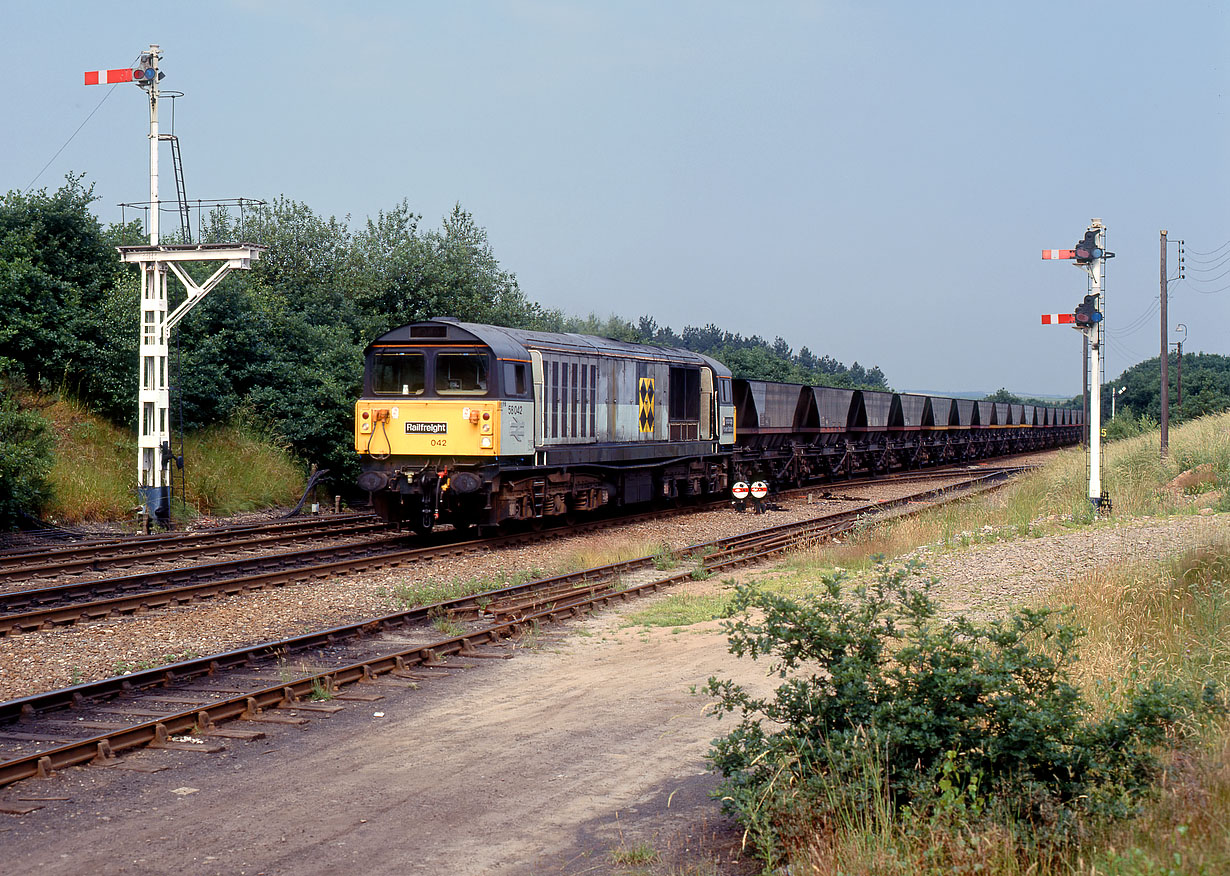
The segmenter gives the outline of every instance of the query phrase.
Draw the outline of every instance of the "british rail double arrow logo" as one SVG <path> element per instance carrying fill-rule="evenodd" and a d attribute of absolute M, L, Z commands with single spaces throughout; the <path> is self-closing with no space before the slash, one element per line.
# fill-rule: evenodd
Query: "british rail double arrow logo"
<path fill-rule="evenodd" d="M 646 378 L 638 378 L 639 428 L 640 433 L 650 433 L 654 432 L 655 414 L 655 382 L 653 377 Z"/>

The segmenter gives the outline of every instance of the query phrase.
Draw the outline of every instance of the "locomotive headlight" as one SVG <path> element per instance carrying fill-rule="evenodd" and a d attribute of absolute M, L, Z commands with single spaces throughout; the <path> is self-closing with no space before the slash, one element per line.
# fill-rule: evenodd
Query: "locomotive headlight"
<path fill-rule="evenodd" d="M 488 422 L 484 422 L 481 426 L 481 432 L 485 434 L 490 434 L 492 431 L 492 425 Z"/>
<path fill-rule="evenodd" d="M 485 436 L 480 439 L 480 447 L 484 449 L 492 449 L 492 438 Z"/>

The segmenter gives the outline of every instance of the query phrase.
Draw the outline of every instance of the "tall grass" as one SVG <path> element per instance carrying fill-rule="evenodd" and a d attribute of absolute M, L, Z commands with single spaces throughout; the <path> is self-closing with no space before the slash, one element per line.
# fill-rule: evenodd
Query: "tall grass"
<path fill-rule="evenodd" d="M 214 426 L 185 438 L 184 454 L 187 460 L 187 477 L 186 502 L 196 513 L 223 515 L 290 504 L 298 500 L 304 488 L 303 468 L 285 447 L 280 446 L 271 438 L 234 425 Z"/>
<path fill-rule="evenodd" d="M 958 770 L 941 779 L 935 796 L 926 808 L 899 810 L 886 804 L 883 752 L 866 749 L 855 759 L 852 782 L 818 779 L 792 809 L 774 812 L 775 824 L 786 841 L 790 872 L 853 876 L 912 876 L 918 874 L 978 873 L 990 876 L 1128 876 L 1230 873 L 1230 717 L 1226 714 L 1230 669 L 1230 542 L 1221 542 L 1165 560 L 1104 571 L 1072 582 L 1049 598 L 1051 605 L 1068 607 L 1075 622 L 1086 629 L 1071 676 L 1096 711 L 1109 706 L 1127 686 L 1151 679 L 1177 682 L 1196 691 L 1206 707 L 1178 724 L 1164 772 L 1151 797 L 1128 819 L 1085 823 L 1071 844 L 1047 845 L 1003 826 L 1008 822 L 997 815 L 996 802 Z M 818 828 L 812 810 L 829 814 Z"/>
<path fill-rule="evenodd" d="M 1088 497 L 1087 454 L 1080 448 L 1064 449 L 1043 467 L 1023 475 L 1004 488 L 984 496 L 943 506 L 908 517 L 877 522 L 872 518 L 835 542 L 813 544 L 799 552 L 787 565 L 800 570 L 819 567 L 867 568 L 867 558 L 878 553 L 893 559 L 925 544 L 961 547 L 1008 538 L 1039 535 L 1092 522 L 1095 518 Z M 1209 463 L 1216 482 L 1201 488 L 1218 490 L 1221 498 L 1213 503 L 1223 510 L 1230 510 L 1226 494 L 1230 480 L 1230 413 L 1207 416 L 1184 424 L 1170 434 L 1170 454 L 1164 462 L 1160 457 L 1158 431 L 1104 444 L 1103 486 L 1112 498 L 1113 516 L 1153 515 L 1194 512 L 1201 504 L 1199 496 L 1167 486 L 1179 473 Z"/>
<path fill-rule="evenodd" d="M 55 459 L 49 479 L 53 490 L 52 501 L 41 513 L 50 521 L 62 524 L 125 520 L 136 506 L 136 440 L 134 432 L 111 424 L 74 401 L 59 397 L 30 395 L 22 398 L 22 405 L 34 407 L 51 423 L 56 443 Z M 185 499 L 189 515 L 221 515 L 294 503 L 301 495 L 305 480 L 301 464 L 283 447 L 267 436 L 236 426 L 217 426 L 185 437 L 187 486 Z M 179 513 L 179 502 L 172 511 Z"/>
<path fill-rule="evenodd" d="M 1077 580 L 1051 599 L 1072 605 L 1076 621 L 1088 630 L 1076 678 L 1087 690 L 1100 690 L 1108 697 L 1122 680 L 1136 677 L 1177 679 L 1199 690 L 1223 717 L 1210 723 L 1186 726 L 1191 739 L 1174 754 L 1156 800 L 1133 821 L 1110 828 L 1086 857 L 1090 874 L 1179 873 L 1230 873 L 1230 741 L 1230 726 L 1224 711 L 1230 681 L 1230 542 L 1214 543 L 1155 564 L 1123 568 Z"/>
<path fill-rule="evenodd" d="M 135 505 L 136 463 L 136 441 L 134 435 L 109 423 L 77 403 L 60 396 L 24 396 L 21 404 L 35 407 L 50 424 L 55 441 L 55 457 L 49 480 L 52 487 L 52 501 L 41 513 L 50 521 L 63 524 L 124 519 Z"/>
<path fill-rule="evenodd" d="M 560 562 L 562 573 L 582 570 L 648 556 L 660 558 L 659 568 L 666 568 L 669 561 L 670 546 L 660 539 L 632 539 L 616 534 L 599 533 L 587 540 L 584 546 L 568 553 Z"/>
<path fill-rule="evenodd" d="M 1088 631 L 1082 647 L 1082 673 L 1089 681 L 1141 672 L 1147 675 L 1186 679 L 1197 687 L 1207 683 L 1230 689 L 1230 542 L 1210 545 L 1162 561 L 1096 572 L 1068 584 L 1065 590 L 1051 597 L 1054 602 L 1073 605 L 1074 620 Z"/>

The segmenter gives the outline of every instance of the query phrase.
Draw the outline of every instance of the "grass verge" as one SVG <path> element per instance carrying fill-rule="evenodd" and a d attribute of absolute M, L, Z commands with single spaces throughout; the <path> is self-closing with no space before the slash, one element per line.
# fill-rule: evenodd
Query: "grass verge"
<path fill-rule="evenodd" d="M 682 627 L 731 616 L 732 608 L 731 599 L 734 581 L 724 581 L 723 592 L 703 594 L 672 594 L 658 600 L 646 608 L 624 614 L 623 626 L 666 627 Z"/>
<path fill-rule="evenodd" d="M 46 520 L 64 525 L 129 519 L 136 504 L 136 436 L 130 431 L 113 425 L 75 402 L 57 396 L 30 395 L 22 396 L 21 405 L 34 408 L 51 424 L 56 444 L 55 459 L 49 479 L 53 498 L 41 512 Z M 185 498 L 189 516 L 208 515 L 218 516 L 291 504 L 301 496 L 305 481 L 301 464 L 284 448 L 270 438 L 236 426 L 217 426 L 185 437 L 187 485 Z M 177 501 L 172 513 L 181 513 Z"/>
<path fill-rule="evenodd" d="M 926 544 L 953 550 L 1005 539 L 1038 537 L 1095 523 L 1093 509 L 1087 499 L 1086 453 L 1077 447 L 1060 451 L 1052 462 L 1018 478 L 1002 489 L 981 497 L 952 503 L 913 516 L 880 523 L 871 518 L 834 542 L 819 543 L 798 552 L 785 565 L 788 569 L 805 570 L 843 568 L 860 571 L 869 568 L 869 556 L 880 555 L 894 559 Z M 1182 425 L 1171 433 L 1169 458 L 1160 459 L 1157 431 L 1105 444 L 1104 487 L 1111 495 L 1115 517 L 1198 513 L 1204 507 L 1230 512 L 1230 413 L 1204 417 Z M 1214 480 L 1187 488 L 1169 485 L 1179 474 L 1207 465 Z"/>

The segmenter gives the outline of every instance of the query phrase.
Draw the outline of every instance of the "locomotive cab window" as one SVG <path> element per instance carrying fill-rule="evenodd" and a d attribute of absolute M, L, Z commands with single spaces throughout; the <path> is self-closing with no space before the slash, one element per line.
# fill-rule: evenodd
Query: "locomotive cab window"
<path fill-rule="evenodd" d="M 435 392 L 440 395 L 486 395 L 488 390 L 488 356 L 484 353 L 454 353 L 438 353 L 435 358 Z"/>
<path fill-rule="evenodd" d="M 504 393 L 510 396 L 521 397 L 529 396 L 529 389 L 526 363 L 518 362 L 509 362 L 504 364 Z"/>
<path fill-rule="evenodd" d="M 425 356 L 420 353 L 399 353 L 389 354 L 379 353 L 374 356 L 373 389 L 376 394 L 417 395 L 423 394 L 425 387 Z"/>

